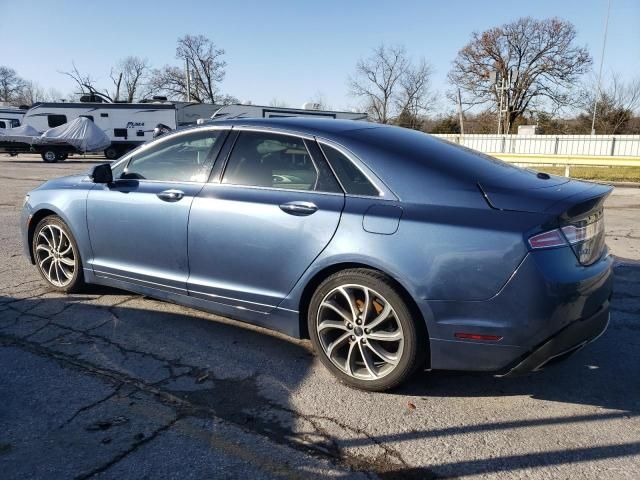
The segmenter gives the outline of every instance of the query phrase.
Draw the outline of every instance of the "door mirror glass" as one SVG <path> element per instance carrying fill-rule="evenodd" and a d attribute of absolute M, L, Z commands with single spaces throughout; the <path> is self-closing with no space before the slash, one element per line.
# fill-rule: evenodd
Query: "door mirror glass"
<path fill-rule="evenodd" d="M 101 164 L 94 167 L 93 168 L 90 173 L 90 176 L 93 182 L 96 183 L 108 184 L 113 182 L 113 177 L 111 168 L 110 164 L 104 163 L 106 164 Z"/>

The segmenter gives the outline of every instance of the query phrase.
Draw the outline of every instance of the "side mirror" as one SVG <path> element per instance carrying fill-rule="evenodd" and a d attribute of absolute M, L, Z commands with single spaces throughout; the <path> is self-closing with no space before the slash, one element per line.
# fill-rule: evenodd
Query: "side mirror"
<path fill-rule="evenodd" d="M 111 165 L 107 163 L 104 164 L 96 165 L 91 171 L 89 175 L 94 183 L 109 184 L 113 182 L 113 176 L 112 172 Z"/>

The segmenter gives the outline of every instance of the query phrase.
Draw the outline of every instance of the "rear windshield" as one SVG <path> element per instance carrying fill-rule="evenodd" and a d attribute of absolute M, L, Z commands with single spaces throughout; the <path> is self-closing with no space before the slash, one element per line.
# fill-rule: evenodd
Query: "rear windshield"
<path fill-rule="evenodd" d="M 545 180 L 538 178 L 536 172 L 513 165 L 488 155 L 444 140 L 418 131 L 396 127 L 378 127 L 378 128 L 359 130 L 345 134 L 364 143 L 370 148 L 385 152 L 393 162 L 401 162 L 408 168 L 415 167 L 419 169 L 428 168 L 445 174 L 468 178 L 476 182 L 500 183 L 508 179 L 510 184 L 518 183 L 525 188 L 548 187 L 558 182 L 563 177 L 555 177 Z M 381 168 L 385 169 L 386 165 L 375 166 L 369 165 L 375 171 Z"/>

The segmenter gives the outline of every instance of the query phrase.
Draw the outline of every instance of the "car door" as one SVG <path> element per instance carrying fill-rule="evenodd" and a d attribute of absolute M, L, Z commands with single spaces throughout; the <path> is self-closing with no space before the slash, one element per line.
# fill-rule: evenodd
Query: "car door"
<path fill-rule="evenodd" d="M 225 162 L 217 163 L 212 179 L 194 199 L 189 220 L 189 254 L 190 274 L 188 284 L 189 295 L 241 308 L 263 312 L 271 311 L 285 297 L 306 269 L 330 241 L 338 225 L 344 204 L 344 195 L 314 141 L 270 131 L 255 131 L 243 130 L 238 133 L 233 147 Z"/>
<path fill-rule="evenodd" d="M 203 187 L 209 176 L 214 159 L 228 132 L 220 129 L 202 129 L 169 136 L 152 143 L 134 152 L 130 158 L 114 169 L 114 183 L 107 185 L 98 184 L 89 193 L 87 201 L 87 220 L 93 256 L 88 263 L 97 277 L 104 277 L 153 288 L 186 294 L 186 283 L 188 275 L 187 234 L 189 212 L 193 199 Z"/>

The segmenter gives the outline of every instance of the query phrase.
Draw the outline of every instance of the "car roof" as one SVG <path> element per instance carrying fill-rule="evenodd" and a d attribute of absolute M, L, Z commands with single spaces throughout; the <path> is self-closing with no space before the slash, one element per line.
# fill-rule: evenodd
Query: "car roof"
<path fill-rule="evenodd" d="M 211 120 L 199 126 L 203 127 L 216 125 L 239 126 L 247 126 L 279 128 L 293 132 L 317 136 L 337 134 L 357 130 L 377 128 L 381 125 L 358 120 L 351 120 L 320 118 L 298 117 L 290 117 L 268 118 L 249 118 L 239 119 Z"/>

